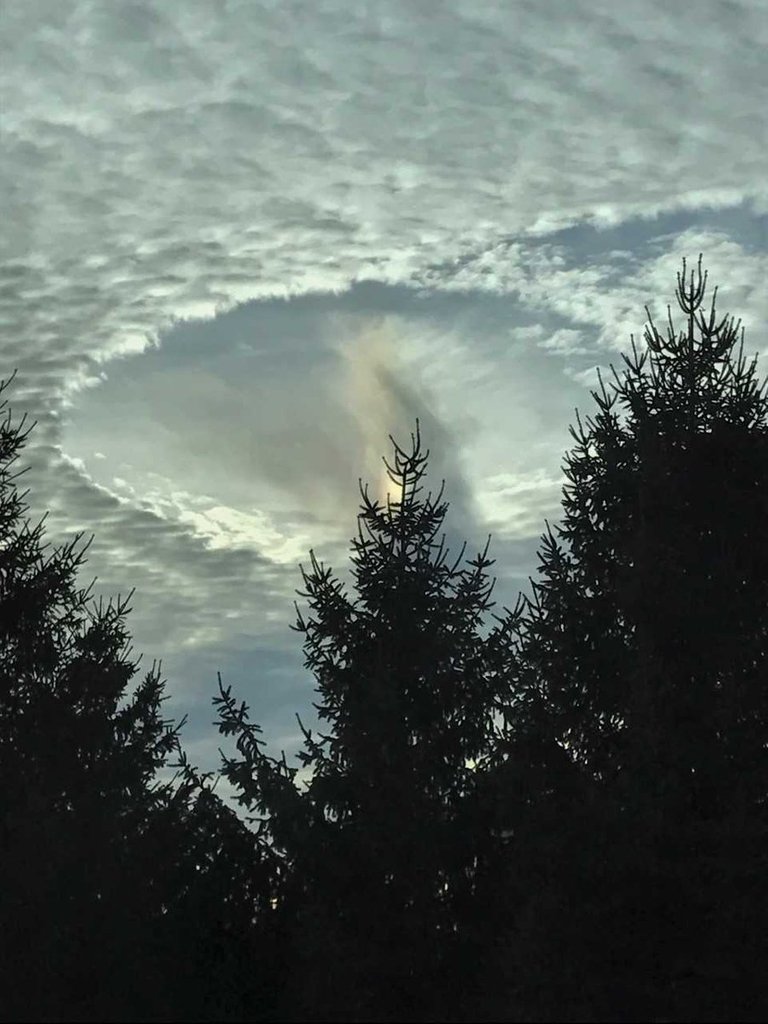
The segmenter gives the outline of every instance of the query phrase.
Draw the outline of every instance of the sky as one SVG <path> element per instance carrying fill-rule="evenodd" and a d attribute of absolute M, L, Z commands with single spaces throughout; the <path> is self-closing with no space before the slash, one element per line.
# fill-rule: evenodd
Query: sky
<path fill-rule="evenodd" d="M 48 511 L 47 538 L 57 544 L 79 531 L 95 535 L 81 579 L 107 598 L 135 590 L 128 624 L 143 672 L 161 658 L 170 715 L 188 715 L 184 747 L 201 768 L 216 768 L 221 740 L 211 725 L 217 671 L 250 706 L 274 753 L 299 746 L 295 711 L 308 719 L 314 681 L 303 667 L 300 636 L 289 628 L 309 549 L 344 575 L 358 506 L 358 478 L 377 482 L 390 433 L 405 441 L 419 416 L 435 488 L 446 478 L 449 542 L 477 551 L 491 533 L 499 605 L 511 605 L 532 574 L 545 517 L 557 522 L 569 423 L 592 410 L 597 367 L 614 365 L 643 332 L 646 304 L 663 319 L 682 256 L 703 261 L 719 291 L 718 308 L 744 320 L 747 353 L 768 353 L 768 175 L 768 0 L 700 0 L 694 5 L 642 0 L 303 0 L 20 0 L 0 10 L 0 380 L 19 371 L 7 394 L 13 413 L 37 421 L 22 460 L 32 518 Z"/>

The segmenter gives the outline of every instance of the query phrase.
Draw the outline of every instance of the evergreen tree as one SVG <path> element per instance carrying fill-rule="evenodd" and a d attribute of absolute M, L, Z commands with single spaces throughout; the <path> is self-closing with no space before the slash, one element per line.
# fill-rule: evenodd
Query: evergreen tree
<path fill-rule="evenodd" d="M 309 571 L 301 569 L 312 616 L 299 615 L 296 627 L 303 635 L 306 664 L 316 678 L 319 718 L 328 728 L 317 736 L 305 728 L 300 762 L 312 777 L 303 791 L 295 783 L 296 769 L 264 753 L 258 730 L 225 687 L 218 698 L 221 731 L 237 737 L 238 756 L 225 761 L 225 773 L 240 791 L 242 803 L 260 814 L 271 841 L 284 859 L 278 911 L 285 923 L 287 949 L 300 991 L 285 1012 L 312 1019 L 443 1019 L 460 1015 L 461 991 L 472 983 L 474 949 L 470 924 L 476 864 L 481 853 L 478 788 L 479 770 L 488 754 L 500 684 L 495 670 L 496 634 L 484 637 L 483 614 L 491 607 L 487 549 L 462 566 L 463 551 L 452 560 L 439 536 L 448 507 L 441 495 L 422 495 L 428 452 L 422 451 L 418 425 L 409 451 L 394 444 L 394 460 L 385 463 L 394 493 L 375 501 L 361 484 L 362 504 L 352 554 L 353 595 L 312 553 Z"/>
<path fill-rule="evenodd" d="M 85 554 L 78 537 L 46 554 L 42 521 L 31 527 L 12 467 L 28 435 L 7 413 L 0 426 L 0 889 L 0 1015 L 6 1020 L 88 1020 L 242 1018 L 241 996 L 232 996 L 234 974 L 218 948 L 216 968 L 209 962 L 216 936 L 227 949 L 244 948 L 253 936 L 253 921 L 267 887 L 268 862 L 259 860 L 255 838 L 182 758 L 177 731 L 162 715 L 163 685 L 156 666 L 129 692 L 137 665 L 131 660 L 126 627 L 127 600 L 95 606 L 75 579 Z M 181 775 L 161 784 L 156 773 L 181 756 Z"/>
<path fill-rule="evenodd" d="M 743 333 L 732 317 L 716 318 L 715 297 L 705 311 L 706 274 L 696 273 L 678 275 L 677 300 L 687 322 L 678 333 L 670 311 L 665 336 L 649 321 L 641 354 L 633 342 L 623 375 L 593 394 L 598 413 L 572 431 L 576 446 L 566 458 L 562 524 L 542 537 L 539 577 L 515 634 L 510 660 L 505 756 L 497 776 L 504 797 L 504 777 L 527 778 L 531 792 L 526 806 L 507 788 L 507 815 L 517 834 L 509 847 L 510 915 L 508 1012 L 536 1019 L 762 1019 L 768 1009 L 762 983 L 768 916 L 766 820 L 768 715 L 768 534 L 768 399 L 743 351 Z"/>

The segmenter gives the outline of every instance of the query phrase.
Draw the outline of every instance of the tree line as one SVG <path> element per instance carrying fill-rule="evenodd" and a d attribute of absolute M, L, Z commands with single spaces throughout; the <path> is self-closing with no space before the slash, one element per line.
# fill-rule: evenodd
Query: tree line
<path fill-rule="evenodd" d="M 762 1020 L 768 1015 L 764 978 L 768 953 L 768 398 L 735 318 L 718 316 L 700 261 L 678 273 L 676 298 L 684 323 L 659 329 L 649 315 L 643 341 L 593 394 L 593 414 L 572 426 L 559 524 L 546 524 L 531 594 L 495 612 L 489 544 L 473 558 L 446 550 L 443 533 L 449 503 L 427 487 L 428 456 L 418 428 L 384 460 L 392 487 L 385 500 L 362 491 L 348 587 L 311 551 L 295 623 L 316 688 L 317 729 L 305 728 L 297 763 L 272 756 L 248 708 L 220 678 L 213 701 L 217 728 L 232 746 L 221 767 L 241 806 L 238 814 L 183 754 L 181 726 L 163 717 L 164 683 L 156 666 L 138 680 L 126 623 L 130 599 L 96 604 L 76 580 L 87 551 L 81 537 L 48 551 L 42 522 L 32 525 L 14 467 L 30 430 L 7 414 L 0 426 L 0 1018 L 7 1020 L 491 1021 Z"/>

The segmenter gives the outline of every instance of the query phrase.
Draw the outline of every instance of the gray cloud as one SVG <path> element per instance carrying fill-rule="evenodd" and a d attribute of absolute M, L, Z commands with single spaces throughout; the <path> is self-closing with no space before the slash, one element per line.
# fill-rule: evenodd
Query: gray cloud
<path fill-rule="evenodd" d="M 520 543 L 554 496 L 570 407 L 582 400 L 589 367 L 608 362 L 642 326 L 642 304 L 669 293 L 679 256 L 702 248 L 729 304 L 752 325 L 765 319 L 765 173 L 768 25 L 761 2 L 706 0 L 695 11 L 659 0 L 542 0 L 536 4 L 392 3 L 226 1 L 222 4 L 39 0 L 4 10 L 0 60 L 4 229 L 0 245 L 0 376 L 19 368 L 12 404 L 39 421 L 27 453 L 33 512 L 51 507 L 50 529 L 59 537 L 80 526 L 97 533 L 89 564 L 106 590 L 137 588 L 133 623 L 138 647 L 180 659 L 194 675 L 192 649 L 228 652 L 242 634 L 278 651 L 295 581 L 295 562 L 312 542 L 341 560 L 354 524 L 356 476 L 376 477 L 389 429 L 401 436 L 419 413 L 436 481 L 445 474 L 454 533 L 478 538 L 492 527 L 505 549 Z M 226 310 L 244 328 L 226 359 L 218 332 Z M 392 335 L 383 347 L 365 334 L 383 322 Z M 189 674 L 171 685 L 192 693 Z"/>

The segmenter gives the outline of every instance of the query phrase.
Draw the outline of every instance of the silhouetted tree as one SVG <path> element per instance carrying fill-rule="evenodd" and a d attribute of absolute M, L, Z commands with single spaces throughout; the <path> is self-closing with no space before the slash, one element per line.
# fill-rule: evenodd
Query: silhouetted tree
<path fill-rule="evenodd" d="M 284 919 L 295 994 L 284 1010 L 305 1019 L 441 1019 L 460 1015 L 463 990 L 473 983 L 472 903 L 479 837 L 477 779 L 491 740 L 500 684 L 495 669 L 496 633 L 484 637 L 484 613 L 491 607 L 487 549 L 462 566 L 463 551 L 451 560 L 439 535 L 448 509 L 441 495 L 422 495 L 428 452 L 422 451 L 418 425 L 409 452 L 394 444 L 394 460 L 386 465 L 393 492 L 384 500 L 373 500 L 365 487 L 352 556 L 353 595 L 312 553 L 309 571 L 302 570 L 311 616 L 298 615 L 297 629 L 303 633 L 306 664 L 317 680 L 318 714 L 327 731 L 316 736 L 306 728 L 300 762 L 311 779 L 302 791 L 295 783 L 296 769 L 263 753 L 259 732 L 225 687 L 218 698 L 221 731 L 237 737 L 238 756 L 225 760 L 225 774 L 240 791 L 242 803 L 261 814 L 266 832 L 285 860 L 278 912 Z"/>
<path fill-rule="evenodd" d="M 255 850 L 256 839 L 181 757 L 181 774 L 162 783 L 156 774 L 181 756 L 177 729 L 162 717 L 163 686 L 156 666 L 130 691 L 137 663 L 130 661 L 126 626 L 127 600 L 95 606 L 75 579 L 85 554 L 79 538 L 46 554 L 42 521 L 32 528 L 12 468 L 28 434 L 7 415 L 0 425 L 0 879 L 0 1015 L 6 1020 L 240 1019 L 250 986 L 238 958 L 254 937 L 253 922 L 264 901 L 270 867 Z"/>
<path fill-rule="evenodd" d="M 768 780 L 768 400 L 756 377 L 756 361 L 746 364 L 740 324 L 703 307 L 707 280 L 699 262 L 697 273 L 678 275 L 677 301 L 688 322 L 679 334 L 670 315 L 666 337 L 649 320 L 642 354 L 634 344 L 623 375 L 593 394 L 598 413 L 572 431 L 576 446 L 566 458 L 562 524 L 543 536 L 539 575 L 525 613 L 515 625 L 504 759 L 497 776 L 507 797 L 510 832 L 507 892 L 509 912 L 507 1013 L 533 1019 L 762 1019 L 768 1010 L 763 984 L 768 916 L 767 810 Z M 530 798 L 524 807 L 517 788 L 505 787 L 504 776 L 530 782 Z"/>
<path fill-rule="evenodd" d="M 170 1019 L 206 1021 L 272 1020 L 278 993 L 276 983 L 282 966 L 274 934 L 273 905 L 278 866 L 274 853 L 214 791 L 209 774 L 202 776 L 189 766 L 182 752 L 171 799 L 166 800 L 160 814 L 156 814 L 142 850 L 142 864 L 154 864 L 153 879 L 156 889 L 150 908 L 152 960 L 162 965 L 160 980 L 165 1003 L 159 1003 Z M 158 921 L 157 904 L 162 904 L 162 915 Z"/>

